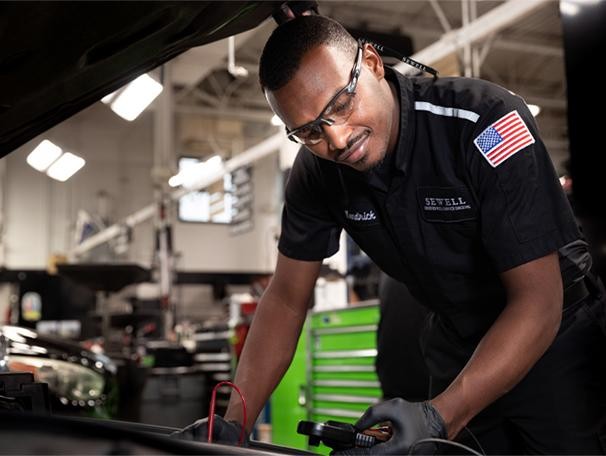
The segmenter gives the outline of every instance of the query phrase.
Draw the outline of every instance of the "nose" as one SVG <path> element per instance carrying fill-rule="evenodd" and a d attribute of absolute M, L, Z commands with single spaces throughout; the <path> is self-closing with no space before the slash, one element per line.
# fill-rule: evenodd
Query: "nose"
<path fill-rule="evenodd" d="M 325 139 L 328 145 L 331 150 L 341 150 L 346 148 L 348 140 L 350 136 L 350 129 L 346 123 L 339 125 L 326 125 L 326 124 L 322 126 Z"/>

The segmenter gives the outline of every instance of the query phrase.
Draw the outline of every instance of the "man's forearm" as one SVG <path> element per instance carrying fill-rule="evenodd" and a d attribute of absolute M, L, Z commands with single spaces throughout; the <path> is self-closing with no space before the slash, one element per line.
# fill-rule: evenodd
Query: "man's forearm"
<path fill-rule="evenodd" d="M 561 311 L 557 308 L 545 313 L 543 307 L 521 300 L 516 302 L 510 302 L 494 324 L 481 341 L 466 366 L 449 387 L 432 401 L 446 422 L 449 438 L 455 437 L 460 431 L 476 414 L 515 386 L 526 374 L 551 344 L 558 330 L 561 319 Z"/>
<path fill-rule="evenodd" d="M 246 402 L 247 412 L 246 431 L 250 432 L 258 415 L 272 392 L 291 362 L 305 318 L 306 312 L 298 311 L 291 307 L 273 301 L 278 299 L 269 295 L 265 300 L 260 303 L 246 340 L 245 346 L 238 366 L 234 382 L 240 389 Z M 243 422 L 241 401 L 237 393 L 232 393 L 225 419 Z"/>

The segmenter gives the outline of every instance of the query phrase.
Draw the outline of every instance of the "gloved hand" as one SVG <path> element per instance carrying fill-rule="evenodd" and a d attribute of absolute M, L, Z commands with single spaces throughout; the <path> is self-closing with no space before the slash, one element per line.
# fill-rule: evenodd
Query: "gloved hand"
<path fill-rule="evenodd" d="M 352 455 L 397 454 L 404 455 L 409 454 L 411 448 L 417 441 L 427 438 L 447 438 L 447 434 L 444 421 L 436 409 L 428 402 L 409 402 L 400 398 L 395 398 L 370 407 L 354 426 L 361 431 L 367 429 L 379 423 L 387 421 L 391 422 L 392 436 L 389 440 L 369 448 L 355 448 L 333 453 L 339 455 Z M 437 450 L 437 445 L 433 443 L 424 443 L 415 446 L 413 452 L 419 454 L 434 454 Z"/>
<path fill-rule="evenodd" d="M 236 421 L 226 421 L 220 416 L 215 414 L 214 419 L 212 441 L 214 443 L 219 443 L 231 445 L 237 445 L 239 441 L 242 430 L 242 426 Z M 184 428 L 178 431 L 173 432 L 170 436 L 176 438 L 201 442 L 208 442 L 208 418 L 204 418 L 198 420 Z M 243 446 L 247 446 L 248 442 L 248 437 L 245 433 Z"/>

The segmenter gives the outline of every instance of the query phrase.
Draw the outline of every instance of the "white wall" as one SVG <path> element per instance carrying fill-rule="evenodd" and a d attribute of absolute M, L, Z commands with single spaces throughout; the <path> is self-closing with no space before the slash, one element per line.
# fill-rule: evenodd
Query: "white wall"
<path fill-rule="evenodd" d="M 104 106 L 95 105 L 27 143 L 4 158 L 7 168 L 5 187 L 6 193 L 6 227 L 4 239 L 6 247 L 6 266 L 10 268 L 44 268 L 51 253 L 66 253 L 71 246 L 77 211 L 83 209 L 93 212 L 97 210 L 96 193 L 104 189 L 110 196 L 113 217 L 122 217 L 150 200 L 151 182 L 149 176 L 151 165 L 151 115 L 146 115 L 129 125 L 119 119 Z M 63 183 L 55 181 L 30 167 L 25 160 L 27 156 L 40 141 L 46 137 L 67 151 L 71 151 L 85 158 L 87 163 L 75 176 Z M 133 254 L 135 258 L 142 255 L 144 246 L 151 242 L 150 234 L 141 233 L 134 245 Z"/>
<path fill-rule="evenodd" d="M 12 269 L 23 268 L 45 268 L 50 254 L 67 252 L 73 245 L 72 234 L 78 209 L 96 212 L 96 193 L 102 189 L 110 195 L 111 216 L 117 221 L 153 201 L 153 187 L 150 175 L 153 159 L 153 112 L 147 112 L 131 123 L 122 120 L 101 104 L 96 104 L 29 142 L 1 160 L 6 160 L 5 191 L 5 226 L 4 241 L 6 248 L 5 266 Z M 275 262 L 275 240 L 279 224 L 280 185 L 277 154 L 273 154 L 257 163 L 253 171 L 255 198 L 253 231 L 232 237 L 227 226 L 175 223 L 175 250 L 181 252 L 178 269 L 193 271 L 271 271 Z M 41 140 L 48 138 L 67 151 L 72 151 L 88 160 L 86 166 L 65 183 L 56 182 L 27 165 L 25 158 Z M 153 238 L 153 223 L 149 221 L 134 229 L 134 240 L 128 259 L 148 266 L 152 258 Z"/>
<path fill-rule="evenodd" d="M 235 236 L 231 235 L 229 227 L 224 225 L 177 223 L 175 227 L 175 249 L 180 252 L 179 270 L 190 270 L 271 272 L 275 264 L 277 243 L 275 239 L 278 233 L 280 208 L 279 199 L 278 159 L 276 153 L 257 161 L 253 170 L 254 204 L 254 228 L 249 232 Z"/>

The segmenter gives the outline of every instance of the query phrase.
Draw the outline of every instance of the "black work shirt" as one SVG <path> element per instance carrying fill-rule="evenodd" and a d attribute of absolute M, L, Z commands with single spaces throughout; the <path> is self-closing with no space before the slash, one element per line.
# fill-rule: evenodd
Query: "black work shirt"
<path fill-rule="evenodd" d="M 300 260 L 321 260 L 337 252 L 342 227 L 383 271 L 406 284 L 417 299 L 437 313 L 447 331 L 457 338 L 477 342 L 490 326 L 506 304 L 506 294 L 497 274 L 546 255 L 568 245 L 578 246 L 559 254 L 576 266 L 586 252 L 571 210 L 531 114 L 521 98 L 490 82 L 463 78 L 406 78 L 393 70 L 387 73 L 399 91 L 401 115 L 398 144 L 378 172 L 359 172 L 349 167 L 319 158 L 303 147 L 298 154 L 287 184 L 279 249 L 285 256 Z M 574 274 L 563 274 L 565 285 L 576 278 Z"/>

